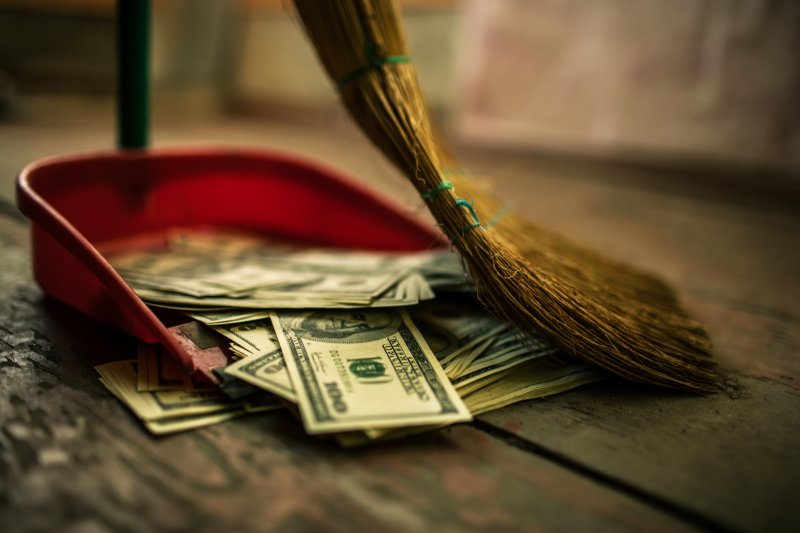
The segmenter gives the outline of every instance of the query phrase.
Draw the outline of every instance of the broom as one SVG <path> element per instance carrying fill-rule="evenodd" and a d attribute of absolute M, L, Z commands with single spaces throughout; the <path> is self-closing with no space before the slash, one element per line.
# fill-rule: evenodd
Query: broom
<path fill-rule="evenodd" d="M 512 213 L 505 213 L 504 204 L 485 183 L 462 172 L 433 124 L 409 54 L 396 5 L 390 0 L 294 0 L 295 8 L 329 77 L 336 82 L 343 104 L 371 141 L 405 174 L 420 193 L 442 229 L 460 253 L 473 276 L 477 299 L 490 311 L 522 331 L 534 329 L 565 352 L 630 380 L 695 392 L 708 392 L 714 389 L 714 369 L 709 338 L 701 325 L 691 320 L 680 307 L 673 289 L 657 278 L 583 248 L 555 234 L 535 226 Z"/>

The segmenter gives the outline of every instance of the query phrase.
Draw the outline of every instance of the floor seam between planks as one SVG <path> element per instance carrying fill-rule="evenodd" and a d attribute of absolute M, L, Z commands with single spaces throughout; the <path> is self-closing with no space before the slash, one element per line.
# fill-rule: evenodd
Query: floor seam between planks
<path fill-rule="evenodd" d="M 692 525 L 702 529 L 723 532 L 736 532 L 731 527 L 703 514 L 681 506 L 675 503 L 615 477 L 602 472 L 555 451 L 525 439 L 483 420 L 476 419 L 471 423 L 475 428 L 520 450 L 537 456 L 556 464 L 578 475 L 591 480 L 609 489 L 627 496 L 643 504 L 659 510 Z"/>

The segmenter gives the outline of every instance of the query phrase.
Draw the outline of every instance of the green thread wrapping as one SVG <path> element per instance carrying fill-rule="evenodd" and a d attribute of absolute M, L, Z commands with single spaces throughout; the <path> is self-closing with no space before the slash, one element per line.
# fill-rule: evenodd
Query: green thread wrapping
<path fill-rule="evenodd" d="M 367 64 L 361 66 L 355 69 L 344 76 L 337 82 L 337 90 L 340 91 L 357 79 L 372 70 L 377 69 L 384 65 L 391 64 L 409 63 L 412 60 L 406 56 L 392 56 L 378 57 L 375 51 L 375 45 L 365 31 L 363 38 L 365 51 L 367 58 Z M 362 19 L 362 25 L 366 26 L 366 21 Z"/>
<path fill-rule="evenodd" d="M 477 227 L 481 227 L 486 230 L 488 230 L 500 222 L 511 210 L 510 206 L 506 205 L 501 206 L 489 221 L 485 224 L 481 224 L 471 203 L 466 200 L 461 199 L 457 199 L 456 204 L 462 207 L 466 207 L 470 212 L 475 222 L 462 228 L 461 236 L 462 237 L 469 231 Z M 451 239 L 453 244 L 456 245 L 459 241 L 461 237 L 455 237 L 457 238 Z"/>
<path fill-rule="evenodd" d="M 379 68 L 384 65 L 391 64 L 398 64 L 411 62 L 410 58 L 406 56 L 388 56 L 381 58 L 373 57 L 372 46 L 366 46 L 369 59 L 367 64 L 357 68 L 342 77 L 337 83 L 337 90 L 341 91 L 351 83 L 368 72 Z"/>
<path fill-rule="evenodd" d="M 456 205 L 467 208 L 470 213 L 472 217 L 474 222 L 462 228 L 462 236 L 468 231 L 481 226 L 479 218 L 471 202 L 460 198 L 455 201 Z"/>
<path fill-rule="evenodd" d="M 500 207 L 490 220 L 485 224 L 481 224 L 480 220 L 471 202 L 464 199 L 459 198 L 455 200 L 455 204 L 468 210 L 474 222 L 462 227 L 461 238 L 469 231 L 479 227 L 482 227 L 487 230 L 499 223 L 511 210 L 507 204 Z M 440 195 L 444 190 L 452 190 L 454 185 L 448 180 L 442 180 L 436 187 L 422 193 L 421 196 L 425 201 L 432 201 Z M 457 244 L 461 237 L 457 237 L 452 240 L 453 244 Z M 443 171 L 447 175 L 447 170 Z"/>
<path fill-rule="evenodd" d="M 420 194 L 422 198 L 427 201 L 433 201 L 437 197 L 444 191 L 453 189 L 453 184 L 448 180 L 443 180 L 436 187 Z"/>

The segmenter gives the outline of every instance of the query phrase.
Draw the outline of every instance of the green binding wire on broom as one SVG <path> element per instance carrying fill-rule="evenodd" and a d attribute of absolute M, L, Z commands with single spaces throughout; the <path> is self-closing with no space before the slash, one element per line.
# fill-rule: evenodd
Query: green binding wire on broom
<path fill-rule="evenodd" d="M 454 185 L 448 180 L 443 180 L 438 186 L 425 192 L 420 195 L 424 200 L 428 201 L 432 201 L 436 199 L 443 191 L 448 190 L 452 190 Z"/>
<path fill-rule="evenodd" d="M 474 222 L 466 226 L 462 230 L 462 234 L 468 231 L 481 226 L 479 218 L 471 202 L 460 198 L 455 200 L 455 204 L 461 207 L 465 207 L 470 213 L 472 217 Z"/>
<path fill-rule="evenodd" d="M 395 55 L 383 57 L 379 57 L 375 54 L 373 42 L 365 41 L 365 48 L 368 59 L 368 63 L 355 69 L 344 76 L 337 82 L 337 90 L 341 91 L 351 83 L 368 72 L 379 68 L 384 65 L 407 63 L 411 63 L 411 58 L 406 56 Z"/>
<path fill-rule="evenodd" d="M 457 198 L 455 204 L 468 210 L 472 217 L 473 223 L 462 227 L 462 237 L 468 231 L 482 226 L 479 218 L 472 203 L 462 198 Z M 425 201 L 431 202 L 437 198 L 444 190 L 453 190 L 453 184 L 448 180 L 442 180 L 437 186 L 420 194 Z M 449 176 L 466 173 L 463 170 L 455 168 L 445 168 L 442 172 L 444 175 Z"/>
<path fill-rule="evenodd" d="M 479 218 L 472 203 L 462 198 L 455 199 L 455 204 L 468 210 L 473 219 L 473 223 L 467 225 L 462 228 L 462 236 L 468 231 L 482 226 Z M 422 193 L 421 196 L 426 201 L 430 202 L 434 200 L 444 191 L 453 189 L 452 183 L 448 180 L 443 180 L 436 187 Z"/>
<path fill-rule="evenodd" d="M 472 203 L 463 199 L 457 199 L 455 204 L 468 209 L 473 219 L 474 223 L 462 228 L 462 236 L 467 231 L 479 227 L 481 227 L 487 230 L 499 223 L 512 209 L 506 204 L 503 204 L 486 224 L 481 223 Z M 425 201 L 430 202 L 434 201 L 440 194 L 446 190 L 453 190 L 454 187 L 451 181 L 444 179 L 437 186 L 421 193 L 420 195 Z M 466 174 L 468 173 L 460 169 L 447 168 L 442 171 L 443 175 L 450 176 L 457 174 Z"/>
<path fill-rule="evenodd" d="M 455 199 L 455 204 L 468 210 L 473 219 L 473 223 L 462 227 L 461 238 L 469 231 L 479 227 L 487 230 L 494 226 L 501 221 L 506 214 L 510 212 L 510 207 L 504 204 L 492 217 L 486 224 L 482 224 L 472 203 L 462 198 Z M 438 186 L 422 193 L 420 197 L 429 202 L 434 200 L 444 191 L 453 189 L 452 183 L 448 180 L 443 180 Z M 459 238 L 456 238 L 455 244 Z"/>

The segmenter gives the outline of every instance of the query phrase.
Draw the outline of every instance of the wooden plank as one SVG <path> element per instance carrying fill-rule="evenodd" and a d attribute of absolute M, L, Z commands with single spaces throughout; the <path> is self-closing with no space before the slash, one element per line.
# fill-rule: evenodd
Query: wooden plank
<path fill-rule="evenodd" d="M 522 446 L 527 445 L 627 487 L 685 507 L 733 528 L 749 530 L 794 529 L 800 513 L 794 502 L 800 490 L 800 330 L 800 280 L 800 250 L 796 245 L 800 217 L 777 202 L 763 206 L 746 198 L 721 201 L 714 198 L 643 189 L 636 179 L 651 180 L 644 171 L 624 170 L 605 181 L 587 181 L 583 170 L 572 176 L 543 176 L 542 169 L 521 164 L 505 170 L 503 186 L 508 198 L 524 198 L 526 214 L 581 241 L 656 271 L 676 284 L 688 311 L 708 326 L 728 391 L 705 398 L 680 395 L 617 382 L 507 408 L 481 417 L 489 430 Z"/>
<path fill-rule="evenodd" d="M 739 391 L 703 398 L 669 394 L 621 383 L 606 384 L 544 400 L 528 402 L 482 416 L 481 421 L 530 442 L 621 483 L 685 507 L 736 530 L 791 530 L 799 517 L 795 499 L 800 490 L 800 437 L 800 392 L 790 387 L 770 380 L 742 377 L 735 381 Z"/>
<path fill-rule="evenodd" d="M 98 362 L 133 356 L 133 341 L 42 297 L 31 281 L 25 230 L 19 223 L 0 215 L 0 241 L 5 257 L 0 274 L 0 469 L 0 529 L 6 531 L 82 530 L 103 531 L 189 530 L 234 531 L 321 529 L 337 531 L 368 530 L 432 530 L 515 529 L 639 531 L 643 529 L 692 530 L 697 525 L 661 511 L 466 425 L 402 442 L 349 452 L 305 435 L 297 422 L 285 413 L 268 413 L 197 431 L 161 438 L 152 438 L 100 384 L 92 366 Z"/>

